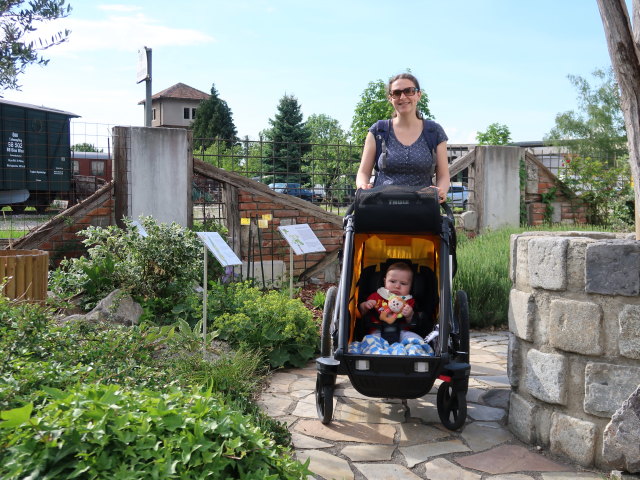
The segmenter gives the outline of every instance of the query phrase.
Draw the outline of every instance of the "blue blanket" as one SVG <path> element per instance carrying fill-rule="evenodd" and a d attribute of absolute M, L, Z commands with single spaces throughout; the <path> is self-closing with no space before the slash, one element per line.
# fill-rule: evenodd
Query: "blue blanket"
<path fill-rule="evenodd" d="M 366 335 L 360 343 L 356 341 L 349 344 L 348 353 L 359 354 L 401 355 L 418 356 L 434 356 L 434 352 L 430 345 L 421 339 L 414 338 L 406 339 L 401 342 L 396 342 L 391 345 L 381 337 L 376 335 Z"/>

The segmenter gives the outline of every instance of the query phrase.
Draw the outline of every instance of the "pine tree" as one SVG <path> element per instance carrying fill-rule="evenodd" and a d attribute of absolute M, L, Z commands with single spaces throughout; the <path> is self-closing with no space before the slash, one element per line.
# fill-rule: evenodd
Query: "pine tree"
<path fill-rule="evenodd" d="M 192 126 L 193 130 L 194 144 L 195 148 L 207 148 L 214 143 L 215 138 L 224 140 L 227 147 L 230 147 L 237 142 L 237 131 L 233 122 L 232 113 L 226 102 L 218 97 L 218 93 L 213 83 L 212 85 L 210 98 L 201 102 L 197 109 L 196 116 Z"/>
<path fill-rule="evenodd" d="M 294 96 L 285 94 L 281 99 L 274 119 L 269 119 L 272 128 L 265 132 L 271 143 L 266 146 L 265 150 L 266 154 L 263 163 L 265 171 L 272 173 L 274 182 L 288 182 L 306 184 L 309 176 L 302 173 L 302 156 L 310 150 L 310 134 L 303 120 L 303 116 L 298 101 Z"/>

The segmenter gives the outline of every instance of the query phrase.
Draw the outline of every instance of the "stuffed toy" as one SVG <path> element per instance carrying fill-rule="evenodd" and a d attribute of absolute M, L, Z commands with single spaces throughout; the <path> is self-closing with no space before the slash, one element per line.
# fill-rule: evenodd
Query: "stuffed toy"
<path fill-rule="evenodd" d="M 384 300 L 381 301 L 378 309 L 380 318 L 387 323 L 394 323 L 398 318 L 402 318 L 403 316 L 401 312 L 407 301 L 413 297 L 411 295 L 399 296 L 389 292 L 386 288 L 378 288 L 378 293 Z"/>

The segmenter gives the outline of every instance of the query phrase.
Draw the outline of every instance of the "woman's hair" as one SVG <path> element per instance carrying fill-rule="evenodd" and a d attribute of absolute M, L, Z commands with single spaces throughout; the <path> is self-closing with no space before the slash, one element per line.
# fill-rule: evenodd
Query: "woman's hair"
<path fill-rule="evenodd" d="M 406 79 L 412 82 L 417 90 L 421 91 L 418 79 L 414 75 L 410 73 L 400 73 L 390 78 L 386 87 L 387 95 L 390 95 L 392 83 L 400 79 Z M 422 113 L 416 107 L 416 114 L 417 118 L 422 119 L 423 117 Z M 393 116 L 395 117 L 397 114 L 394 110 Z"/>

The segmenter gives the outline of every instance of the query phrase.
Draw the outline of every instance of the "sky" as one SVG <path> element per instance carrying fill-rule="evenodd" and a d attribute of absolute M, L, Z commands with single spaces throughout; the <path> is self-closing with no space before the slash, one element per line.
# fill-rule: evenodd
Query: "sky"
<path fill-rule="evenodd" d="M 370 81 L 384 80 L 409 68 L 418 79 L 428 97 L 431 112 L 448 133 L 450 143 L 473 143 L 477 132 L 496 122 L 509 126 L 513 142 L 540 140 L 553 128 L 556 114 L 577 108 L 577 93 L 566 75 L 579 75 L 590 79 L 594 69 L 609 67 L 610 61 L 596 0 L 404 0 L 400 2 L 373 0 L 326 0 L 319 2 L 299 0 L 184 0 L 136 0 L 122 1 L 70 0 L 72 11 L 68 18 L 42 25 L 35 33 L 43 38 L 65 28 L 72 30 L 68 42 L 43 52 L 50 61 L 46 67 L 30 66 L 19 79 L 23 89 L 3 92 L 5 99 L 65 110 L 81 116 L 75 123 L 74 133 L 85 129 L 87 143 L 100 143 L 91 137 L 108 135 L 110 125 L 143 126 L 145 85 L 136 83 L 138 49 L 146 46 L 152 49 L 152 90 L 154 94 L 180 82 L 208 93 L 213 85 L 230 107 L 239 136 L 255 139 L 276 114 L 278 102 L 285 94 L 297 97 L 304 117 L 321 113 L 338 120 L 344 131 L 350 128 L 355 106 Z"/>

